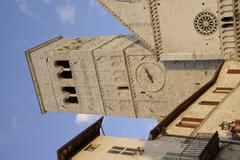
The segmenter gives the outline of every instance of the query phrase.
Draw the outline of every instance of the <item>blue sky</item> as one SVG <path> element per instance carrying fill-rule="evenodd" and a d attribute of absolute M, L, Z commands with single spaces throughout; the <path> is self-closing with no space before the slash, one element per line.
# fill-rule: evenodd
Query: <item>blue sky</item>
<path fill-rule="evenodd" d="M 26 60 L 24 51 L 50 39 L 59 35 L 66 37 L 91 37 L 101 35 L 107 35 L 128 34 L 128 32 L 118 21 L 92 0 L 0 0 L 0 17 L 1 21 L 0 26 L 1 64 L 0 62 L 1 69 L 0 80 L 1 94 L 0 92 L 2 110 L 0 116 L 0 154 L 2 160 L 51 160 L 56 159 L 56 150 L 94 121 L 98 117 L 94 116 L 79 115 L 71 113 L 49 113 L 41 115 Z M 157 123 L 153 120 L 135 119 L 112 117 L 106 117 L 104 121 L 104 129 L 107 135 L 143 138 L 147 138 L 149 130 Z"/>

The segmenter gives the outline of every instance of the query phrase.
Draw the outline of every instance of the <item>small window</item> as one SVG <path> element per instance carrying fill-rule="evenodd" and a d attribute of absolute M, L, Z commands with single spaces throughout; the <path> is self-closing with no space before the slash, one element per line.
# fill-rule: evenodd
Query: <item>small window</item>
<path fill-rule="evenodd" d="M 62 79 L 60 78 L 67 79 L 72 79 L 72 72 L 69 70 L 65 71 L 60 71 L 57 76 L 59 77 L 57 78 L 59 78 Z"/>
<path fill-rule="evenodd" d="M 118 154 L 122 151 L 113 150 L 109 150 L 108 153 L 117 154 Z"/>
<path fill-rule="evenodd" d="M 114 146 L 113 145 L 112 149 L 119 150 L 124 150 L 124 147 Z"/>
<path fill-rule="evenodd" d="M 135 152 L 123 152 L 120 154 L 125 155 L 135 155 Z"/>
<path fill-rule="evenodd" d="M 65 92 L 72 94 L 76 94 L 76 90 L 75 87 L 62 87 L 62 91 Z"/>
<path fill-rule="evenodd" d="M 109 153 L 117 154 L 126 155 L 133 156 L 131 155 L 136 155 L 136 153 L 137 149 L 133 148 L 129 148 L 117 146 L 113 146 L 108 152 Z"/>
<path fill-rule="evenodd" d="M 132 152 L 136 152 L 137 150 L 138 149 L 131 148 L 127 148 L 124 150 Z"/>
<path fill-rule="evenodd" d="M 119 154 L 126 148 L 118 146 L 113 146 L 108 152 L 108 153 Z"/>
<path fill-rule="evenodd" d="M 68 60 L 57 60 L 59 61 L 55 61 L 54 63 L 56 67 L 70 68 L 70 65 Z"/>
<path fill-rule="evenodd" d="M 127 86 L 120 86 L 119 85 L 118 90 L 129 90 L 129 87 Z"/>
<path fill-rule="evenodd" d="M 85 148 L 84 151 L 88 151 L 93 152 L 95 149 L 96 151 L 96 147 L 97 148 L 101 145 L 99 144 L 91 144 Z"/>
<path fill-rule="evenodd" d="M 78 103 L 78 100 L 76 96 L 70 96 L 64 99 L 65 104 L 66 103 Z"/>

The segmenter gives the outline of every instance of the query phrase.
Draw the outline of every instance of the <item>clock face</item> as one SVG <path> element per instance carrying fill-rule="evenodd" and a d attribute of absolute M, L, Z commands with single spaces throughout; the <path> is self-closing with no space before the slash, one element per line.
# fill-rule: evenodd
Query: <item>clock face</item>
<path fill-rule="evenodd" d="M 163 69 L 158 64 L 149 62 L 146 62 L 139 65 L 136 70 L 136 79 L 141 88 L 142 88 L 147 91 L 152 92 L 156 92 L 162 89 L 164 85 L 165 81 L 165 78 Z"/>

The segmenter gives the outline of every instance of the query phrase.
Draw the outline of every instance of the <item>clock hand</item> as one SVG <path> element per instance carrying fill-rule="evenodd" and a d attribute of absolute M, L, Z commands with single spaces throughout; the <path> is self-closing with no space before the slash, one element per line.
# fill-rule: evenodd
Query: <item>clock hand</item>
<path fill-rule="evenodd" d="M 153 83 L 154 83 L 152 76 L 146 68 L 145 67 L 145 71 L 147 74 L 148 79 Z"/>
<path fill-rule="evenodd" d="M 153 114 L 154 112 L 150 107 L 149 109 Z"/>
<path fill-rule="evenodd" d="M 113 110 L 107 103 L 106 106 L 109 110 L 113 111 Z"/>

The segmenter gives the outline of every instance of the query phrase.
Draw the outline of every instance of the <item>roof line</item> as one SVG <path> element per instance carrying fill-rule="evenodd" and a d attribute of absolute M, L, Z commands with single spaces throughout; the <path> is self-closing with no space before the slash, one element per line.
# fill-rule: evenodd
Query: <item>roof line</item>
<path fill-rule="evenodd" d="M 51 43 L 52 43 L 61 39 L 63 39 L 63 36 L 58 36 L 54 38 L 49 40 L 50 41 L 47 41 L 43 43 L 32 48 L 25 51 L 25 53 L 27 53 L 32 52 L 41 48 L 45 46 L 50 44 Z"/>
<path fill-rule="evenodd" d="M 100 135 L 100 129 L 102 125 L 103 117 L 102 117 L 86 129 L 80 133 L 80 134 L 76 136 L 64 145 L 59 149 L 58 148 L 57 154 L 58 160 L 67 160 L 69 159 L 91 142 L 94 139 L 98 136 Z"/>

